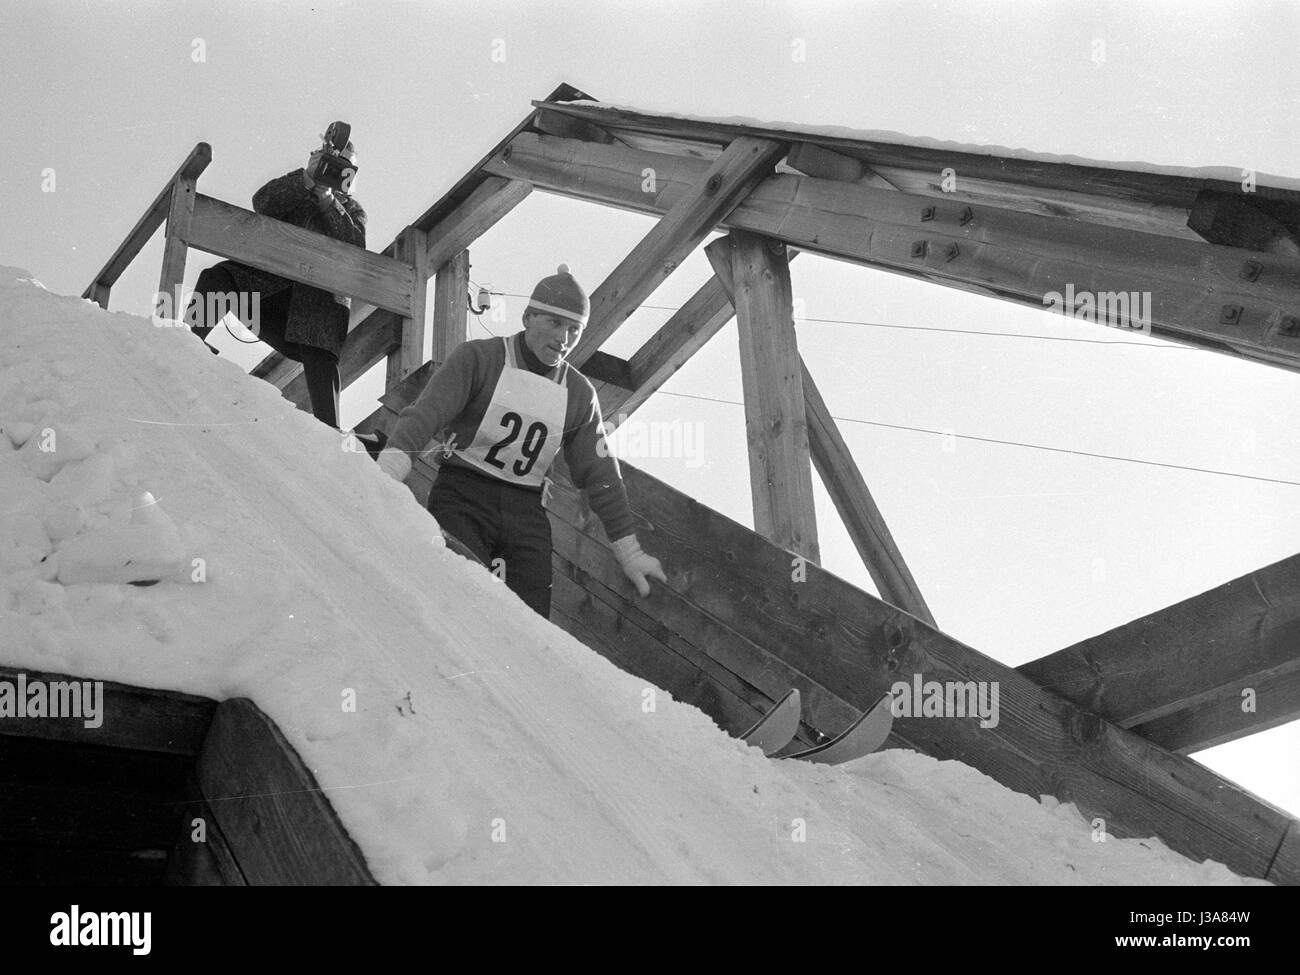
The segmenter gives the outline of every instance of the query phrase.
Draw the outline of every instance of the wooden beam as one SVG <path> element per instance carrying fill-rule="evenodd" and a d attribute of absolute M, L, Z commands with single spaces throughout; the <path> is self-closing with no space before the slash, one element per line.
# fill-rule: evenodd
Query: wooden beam
<path fill-rule="evenodd" d="M 155 316 L 183 321 L 185 310 L 182 293 L 187 251 L 196 204 L 195 179 L 179 175 L 173 183 L 166 222 L 164 248 L 158 289 L 155 296 Z"/>
<path fill-rule="evenodd" d="M 792 142 L 813 142 L 840 153 L 864 159 L 871 165 L 937 174 L 951 167 L 961 178 L 1020 183 L 1027 188 L 1065 189 L 1142 205 L 1188 210 L 1200 189 L 1240 190 L 1238 181 L 1172 175 L 1104 167 L 1069 161 L 1057 161 L 974 152 L 955 151 L 947 146 L 915 146 L 844 135 L 816 134 L 776 126 L 757 126 L 711 119 L 688 119 L 660 116 L 604 105 L 566 104 L 567 98 L 532 102 L 535 107 L 582 119 L 620 134 L 625 131 L 656 135 L 675 142 L 703 141 L 723 144 L 736 136 L 749 135 Z M 1259 184 L 1256 196 L 1300 204 L 1300 190 Z"/>
<path fill-rule="evenodd" d="M 250 885 L 371 885 L 375 882 L 360 851 L 351 840 L 317 782 L 275 724 L 248 699 L 238 698 L 225 701 L 219 706 L 198 762 L 197 775 L 205 799 L 210 805 L 239 868 Z"/>
<path fill-rule="evenodd" d="M 217 705 L 215 700 L 182 693 L 145 688 L 105 681 L 103 687 L 101 725 L 88 729 L 82 721 L 47 718 L 29 718 L 22 721 L 0 721 L 0 733 L 106 747 L 194 756 L 198 754 Z M 87 680 L 91 678 L 0 666 L 0 679 L 16 688 L 21 674 L 29 684 L 39 681 L 46 687 Z"/>
<path fill-rule="evenodd" d="M 794 686 L 802 692 L 804 725 L 811 731 L 806 743 L 817 744 L 819 734 L 829 736 L 850 725 L 860 712 L 750 638 L 743 636 L 728 625 L 728 608 L 700 606 L 670 588 L 658 587 L 645 600 L 635 596 L 613 555 L 599 520 L 592 514 L 584 496 L 568 480 L 556 478 L 546 505 L 555 541 L 557 574 L 567 574 L 593 597 L 616 607 L 618 618 L 652 635 L 660 647 L 630 647 L 618 639 L 621 629 L 617 622 L 602 632 L 599 642 L 588 644 L 625 669 L 658 683 L 655 652 L 678 656 L 707 673 L 716 686 L 713 694 L 703 685 L 694 688 L 698 695 L 684 700 L 704 710 L 733 735 L 749 725 L 727 725 L 730 712 L 721 713 L 709 706 L 717 700 L 717 687 L 746 701 L 761 714 Z M 670 549 L 663 553 L 672 572 Z M 653 537 L 653 527 L 648 527 L 646 537 Z"/>
<path fill-rule="evenodd" d="M 532 187 L 527 183 L 487 177 L 460 203 L 450 209 L 442 220 L 427 231 L 427 247 L 422 270 L 436 270 L 463 250 L 528 195 Z M 382 332 L 391 326 L 385 315 L 373 313 L 373 306 L 359 305 L 354 299 L 354 307 L 349 326 L 350 333 L 361 332 L 355 341 L 358 348 L 372 350 L 383 347 L 379 359 L 388 354 L 390 350 L 363 333 L 370 331 Z M 278 353 L 271 353 L 250 373 L 274 379 L 282 390 L 292 381 L 299 380 L 302 372 L 301 364 L 285 358 Z M 362 374 L 377 362 L 379 358 L 368 363 L 357 363 Z M 397 240 L 384 253 L 396 253 Z"/>
<path fill-rule="evenodd" d="M 290 279 L 365 301 L 409 318 L 413 303 L 415 271 L 412 265 L 201 195 L 196 198 L 190 233 L 190 246 L 265 270 Z"/>
<path fill-rule="evenodd" d="M 1121 726 L 1148 729 L 1164 746 L 1180 752 L 1194 751 L 1300 717 L 1300 558 L 1300 554 L 1247 574 L 1208 591 L 1017 668 L 1019 672 L 1049 690 Z M 1257 710 L 1243 711 L 1243 691 L 1253 690 Z"/>
<path fill-rule="evenodd" d="M 528 182 L 487 176 L 480 185 L 440 223 L 428 233 L 427 263 L 430 268 L 436 270 L 467 248 L 517 206 L 528 196 L 532 188 Z"/>
<path fill-rule="evenodd" d="M 898 717 L 890 743 L 915 748 L 936 758 L 961 760 L 1014 790 L 1036 797 L 1046 794 L 1077 804 L 1085 816 L 1104 818 L 1107 832 L 1116 836 L 1158 836 L 1171 847 L 1194 860 L 1213 858 L 1241 874 L 1300 884 L 1300 849 L 1283 858 L 1277 853 L 1294 819 L 1188 758 L 1172 754 L 1054 694 L 1010 668 L 809 563 L 802 581 L 792 577 L 790 554 L 628 463 L 620 464 L 636 521 L 654 527 L 641 537 L 645 548 L 665 563 L 670 588 L 861 711 L 899 682 L 928 681 L 999 688 L 997 723 L 983 728 L 978 717 Z"/>
<path fill-rule="evenodd" d="M 1217 190 L 1203 190 L 1198 194 L 1186 223 L 1206 240 L 1213 243 L 1300 258 L 1300 238 L 1295 231 L 1263 210 L 1271 201 L 1257 201 L 1239 190 L 1231 193 Z"/>
<path fill-rule="evenodd" d="M 1113 296 L 1139 294 L 1156 336 L 1300 370 L 1300 264 L 1288 257 L 997 208 L 962 203 L 785 173 L 765 180 L 721 222 L 724 226 L 769 235 L 813 252 L 958 288 L 989 294 L 1043 309 L 1051 292 Z M 706 165 L 698 160 L 521 133 L 513 142 L 508 157 L 489 161 L 488 171 L 529 180 L 542 189 L 650 214 L 665 212 L 688 192 Z M 657 195 L 640 192 L 640 172 L 660 166 Z"/>
<path fill-rule="evenodd" d="M 704 164 L 695 182 L 685 190 L 633 250 L 592 294 L 589 322 L 577 346 L 567 358 L 579 368 L 743 198 L 766 177 L 785 150 L 784 144 L 742 137 L 736 140 L 711 164 Z M 641 187 L 655 185 L 659 174 L 642 175 Z"/>
<path fill-rule="evenodd" d="M 731 293 L 737 316 L 755 531 L 774 542 L 815 562 L 820 562 L 802 374 L 793 318 L 791 281 L 784 243 L 739 231 L 710 243 L 706 251 L 718 277 Z"/>
<path fill-rule="evenodd" d="M 1178 711 L 1132 726 L 1131 730 L 1158 745 L 1181 754 L 1191 754 L 1300 719 L 1300 671 L 1294 670 L 1279 675 L 1254 678 L 1250 684 L 1236 688 L 1235 695 L 1230 687 L 1214 697 L 1187 706 Z M 1248 686 L 1251 693 L 1249 701 L 1252 711 L 1242 710 L 1248 701 L 1242 693 Z"/>
<path fill-rule="evenodd" d="M 211 147 L 206 143 L 198 143 L 170 179 L 81 296 L 93 300 L 107 310 L 110 291 L 121 275 L 152 236 L 168 217 L 173 187 L 178 179 L 196 180 L 211 162 Z"/>
<path fill-rule="evenodd" d="M 469 252 L 463 249 L 438 268 L 435 277 L 435 304 L 431 356 L 431 360 L 437 365 L 444 363 L 453 351 L 468 338 L 468 324 Z M 390 381 L 385 389 L 390 389 L 396 384 Z"/>
<path fill-rule="evenodd" d="M 431 271 L 427 263 L 427 238 L 425 233 L 409 226 L 398 237 L 394 255 L 397 260 L 411 264 L 415 270 L 411 314 L 400 321 L 398 346 L 388 353 L 386 387 L 401 381 L 423 362 L 426 315 L 427 284 Z"/>
<path fill-rule="evenodd" d="M 545 134 L 605 144 L 610 144 L 617 141 L 608 131 L 597 125 L 564 114 L 546 110 L 538 110 L 535 115 L 535 129 Z"/>
<path fill-rule="evenodd" d="M 854 459 L 805 364 L 800 358 L 812 460 L 859 555 L 880 592 L 881 598 L 931 625 L 936 626 L 934 618 L 891 533 Z"/>

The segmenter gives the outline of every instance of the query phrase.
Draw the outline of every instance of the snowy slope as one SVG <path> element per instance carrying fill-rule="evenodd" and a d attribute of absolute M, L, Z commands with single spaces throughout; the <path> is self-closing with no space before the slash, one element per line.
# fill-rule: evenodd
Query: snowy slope
<path fill-rule="evenodd" d="M 654 712 L 643 710 L 645 686 L 534 614 L 501 584 L 443 548 L 430 517 L 363 454 L 343 451 L 338 436 L 181 330 L 50 294 L 23 271 L 0 269 L 0 663 L 222 697 L 248 695 L 273 717 L 316 775 L 381 881 L 392 883 L 1149 883 L 1240 883 L 1221 864 L 1194 864 L 1155 841 L 1092 841 L 1090 827 L 1073 808 L 1019 796 L 961 764 L 894 750 L 837 769 L 771 761 L 720 732 L 698 711 L 659 694 Z M 126 585 L 133 573 L 168 577 L 152 588 Z M 193 582 L 195 559 L 202 559 L 207 581 Z M 357 695 L 355 714 L 342 707 L 349 690 Z"/>

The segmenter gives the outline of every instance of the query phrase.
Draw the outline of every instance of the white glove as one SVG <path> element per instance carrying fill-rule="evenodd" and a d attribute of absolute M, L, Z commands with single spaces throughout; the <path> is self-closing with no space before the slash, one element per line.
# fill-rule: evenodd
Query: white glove
<path fill-rule="evenodd" d="M 411 460 L 407 453 L 392 447 L 386 447 L 380 454 L 377 460 L 378 466 L 387 474 L 398 482 L 404 482 L 410 473 L 412 465 Z"/>
<path fill-rule="evenodd" d="M 651 593 L 648 578 L 655 578 L 666 585 L 667 579 L 659 560 L 643 551 L 635 534 L 616 539 L 612 544 L 612 548 L 625 574 L 639 592 L 640 596 L 645 597 Z"/>

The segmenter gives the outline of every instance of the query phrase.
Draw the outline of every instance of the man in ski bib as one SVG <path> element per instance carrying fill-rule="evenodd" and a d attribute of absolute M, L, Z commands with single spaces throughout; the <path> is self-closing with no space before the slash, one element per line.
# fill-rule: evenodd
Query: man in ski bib
<path fill-rule="evenodd" d="M 503 559 L 505 584 L 540 615 L 550 618 L 552 555 L 550 523 L 541 503 L 545 476 L 562 446 L 575 485 L 586 492 L 593 511 L 600 517 L 621 567 L 642 597 L 650 594 L 649 578 L 667 582 L 660 562 L 640 548 L 616 458 L 607 450 L 596 392 L 588 379 L 563 359 L 577 344 L 589 314 L 590 300 L 563 264 L 556 274 L 539 281 L 523 314 L 524 331 L 509 337 L 465 341 L 454 350 L 411 405 L 402 410 L 378 459 L 380 467 L 393 478 L 405 482 L 415 457 L 439 434 L 446 455 L 426 505 L 442 527 L 487 564 Z"/>

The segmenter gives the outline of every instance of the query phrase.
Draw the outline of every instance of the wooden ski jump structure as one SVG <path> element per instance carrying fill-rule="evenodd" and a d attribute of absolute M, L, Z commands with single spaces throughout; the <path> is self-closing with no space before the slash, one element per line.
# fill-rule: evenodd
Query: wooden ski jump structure
<path fill-rule="evenodd" d="M 196 181 L 211 155 L 198 145 L 85 294 L 106 308 L 112 284 L 154 231 L 165 223 L 166 241 L 159 291 L 170 294 L 182 283 L 187 247 L 231 258 L 354 297 L 354 312 L 340 362 L 345 386 L 385 359 L 388 379 L 381 405 L 357 430 L 385 429 L 467 332 L 468 247 L 536 189 L 657 217 L 657 223 L 593 293 L 590 324 L 570 358 L 598 387 L 603 415 L 613 424 L 632 413 L 733 317 L 737 317 L 755 526 L 752 532 L 624 462 L 628 492 L 645 547 L 664 562 L 670 582 L 635 600 L 593 515 L 561 471 L 549 507 L 556 543 L 553 621 L 617 663 L 702 709 L 736 735 L 793 686 L 803 696 L 805 745 L 838 731 L 898 681 L 998 682 L 1001 715 L 992 729 L 971 718 L 898 717 L 890 744 L 965 762 L 1019 792 L 1073 802 L 1114 836 L 1155 836 L 1192 859 L 1212 858 L 1247 876 L 1300 884 L 1300 823 L 1186 755 L 1300 717 L 1300 554 L 1018 668 L 1008 667 L 942 632 L 801 357 L 793 318 L 789 262 L 800 250 L 1040 308 L 1049 292 L 1150 293 L 1151 334 L 1294 371 L 1300 362 L 1300 193 L 1260 185 L 1250 194 L 1234 183 L 659 116 L 607 107 L 562 84 L 380 254 L 366 252 L 196 193 Z M 598 349 L 682 260 L 716 230 L 727 233 L 704 248 L 715 273 L 633 356 L 623 360 Z M 882 597 L 866 594 L 819 567 L 812 471 L 820 476 Z M 253 371 L 302 406 L 307 395 L 299 364 L 272 354 Z M 407 482 L 422 501 L 435 469 L 421 459 Z M 428 280 L 433 279 L 432 361 L 423 361 Z M 1242 710 L 1245 689 L 1253 690 L 1257 708 Z"/>

